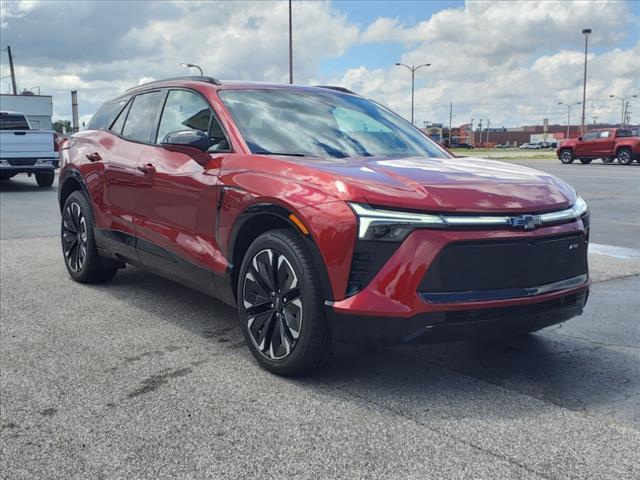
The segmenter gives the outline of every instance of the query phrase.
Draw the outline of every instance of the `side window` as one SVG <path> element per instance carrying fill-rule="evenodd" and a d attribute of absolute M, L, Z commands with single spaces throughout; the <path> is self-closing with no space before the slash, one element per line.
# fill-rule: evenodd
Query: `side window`
<path fill-rule="evenodd" d="M 620 129 L 616 131 L 616 136 L 619 137 L 629 137 L 633 136 L 633 132 L 631 130 L 625 129 Z"/>
<path fill-rule="evenodd" d="M 122 133 L 123 126 L 128 113 L 132 102 L 129 102 L 126 107 L 122 110 L 113 124 L 110 129 L 112 131 L 118 134 Z"/>
<path fill-rule="evenodd" d="M 122 133 L 125 138 L 136 141 L 149 142 L 151 133 L 155 125 L 156 116 L 164 95 L 163 91 L 154 91 L 156 92 L 145 93 L 135 96 L 126 119 Z"/>
<path fill-rule="evenodd" d="M 170 91 L 165 104 L 157 135 L 157 142 L 160 143 L 168 133 L 185 130 L 198 130 L 207 133 L 209 129 L 212 113 L 211 109 L 206 101 L 199 95 L 192 92 L 181 90 Z"/>
<path fill-rule="evenodd" d="M 104 104 L 92 118 L 87 127 L 88 130 L 103 130 L 108 129 L 113 122 L 115 118 L 125 105 L 129 99 L 125 98 Z"/>
<path fill-rule="evenodd" d="M 610 135 L 610 131 L 606 130 L 608 131 L 604 131 L 600 132 L 599 138 L 608 138 Z"/>
<path fill-rule="evenodd" d="M 582 136 L 583 141 L 588 141 L 593 140 L 596 138 L 597 138 L 599 132 L 591 132 L 586 134 Z"/>

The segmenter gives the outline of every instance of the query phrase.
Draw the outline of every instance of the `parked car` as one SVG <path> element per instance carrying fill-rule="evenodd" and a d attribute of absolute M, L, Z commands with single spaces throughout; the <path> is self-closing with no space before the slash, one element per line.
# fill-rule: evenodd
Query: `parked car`
<path fill-rule="evenodd" d="M 509 148 L 509 145 L 506 143 L 502 143 L 504 144 L 499 144 L 495 145 L 494 149 L 495 148 Z"/>
<path fill-rule="evenodd" d="M 300 374 L 318 367 L 330 356 L 332 341 L 416 343 L 467 340 L 531 332 L 581 314 L 588 295 L 587 248 L 590 218 L 585 201 L 564 181 L 525 167 L 486 160 L 456 158 L 397 115 L 356 94 L 334 88 L 224 82 L 201 76 L 152 82 L 138 86 L 102 106 L 85 130 L 63 144 L 59 194 L 63 259 L 71 278 L 82 283 L 107 281 L 129 263 L 210 294 L 237 308 L 242 331 L 252 354 L 261 366 L 280 375 Z"/>
<path fill-rule="evenodd" d="M 542 149 L 542 147 L 540 144 L 534 143 L 525 143 L 521 145 L 520 144 L 519 149 L 529 149 L 527 150 L 536 149 Z"/>
<path fill-rule="evenodd" d="M 55 132 L 46 130 L 38 130 L 32 129 L 24 113 L 3 111 L 0 114 L 0 180 L 7 180 L 20 173 L 26 173 L 30 176 L 34 173 L 38 185 L 42 187 L 48 187 L 53 184 L 55 176 L 55 169 L 58 168 L 59 160 L 58 145 Z"/>
<path fill-rule="evenodd" d="M 610 128 L 591 131 L 578 138 L 565 141 L 560 144 L 556 152 L 558 157 L 563 164 L 571 164 L 575 159 L 579 159 L 581 163 L 586 164 L 597 158 L 601 158 L 606 163 L 611 163 L 615 157 L 619 163 L 627 165 L 640 158 L 640 138 L 633 135 L 632 130 L 621 128 Z"/>
<path fill-rule="evenodd" d="M 542 141 L 544 142 L 540 142 L 539 144 L 542 149 L 548 149 L 557 148 L 558 144 L 558 142 L 551 142 Z"/>
<path fill-rule="evenodd" d="M 460 143 L 453 145 L 454 148 L 469 149 L 474 149 L 474 146 L 471 145 L 467 143 Z"/>

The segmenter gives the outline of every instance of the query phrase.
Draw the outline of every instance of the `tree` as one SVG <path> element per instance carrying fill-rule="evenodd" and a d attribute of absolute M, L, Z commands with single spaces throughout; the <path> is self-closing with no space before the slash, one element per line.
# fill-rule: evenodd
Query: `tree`
<path fill-rule="evenodd" d="M 53 124 L 53 129 L 58 133 L 62 134 L 63 132 L 63 127 L 66 133 L 70 133 L 71 131 L 71 125 L 70 121 L 66 120 L 56 120 Z"/>

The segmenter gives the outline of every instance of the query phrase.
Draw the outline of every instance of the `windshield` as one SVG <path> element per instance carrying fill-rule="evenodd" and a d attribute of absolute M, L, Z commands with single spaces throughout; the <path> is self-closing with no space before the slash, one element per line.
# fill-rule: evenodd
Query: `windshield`
<path fill-rule="evenodd" d="M 220 97 L 234 119 L 252 153 L 295 155 L 342 158 L 356 156 L 411 156 L 448 157 L 449 155 L 423 134 L 401 118 L 375 103 L 358 96 L 329 91 L 325 92 L 310 92 L 270 89 L 266 90 L 224 90 L 220 92 Z"/>

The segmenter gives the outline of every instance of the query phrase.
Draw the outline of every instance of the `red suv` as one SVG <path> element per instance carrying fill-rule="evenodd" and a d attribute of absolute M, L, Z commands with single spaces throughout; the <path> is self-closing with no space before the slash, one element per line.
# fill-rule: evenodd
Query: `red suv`
<path fill-rule="evenodd" d="M 454 156 L 391 111 L 343 88 L 222 82 L 208 77 L 191 77 L 154 82 L 136 87 L 100 108 L 87 129 L 63 144 L 59 199 L 62 215 L 62 245 L 66 266 L 73 280 L 89 283 L 108 280 L 129 263 L 213 295 L 238 309 L 241 328 L 251 351 L 262 366 L 281 375 L 300 374 L 318 366 L 330 356 L 332 341 L 416 343 L 467 340 L 535 331 L 583 313 L 589 286 L 587 259 L 589 220 L 587 205 L 569 185 L 551 175 L 516 165 Z"/>
<path fill-rule="evenodd" d="M 617 157 L 620 164 L 630 165 L 634 160 L 640 161 L 640 138 L 629 129 L 619 128 L 610 128 L 591 131 L 575 139 L 570 139 L 562 142 L 556 150 L 557 155 L 561 162 L 565 164 L 573 163 L 574 159 L 579 159 L 581 163 L 587 164 L 596 158 L 601 158 L 604 163 L 611 163 Z"/>

